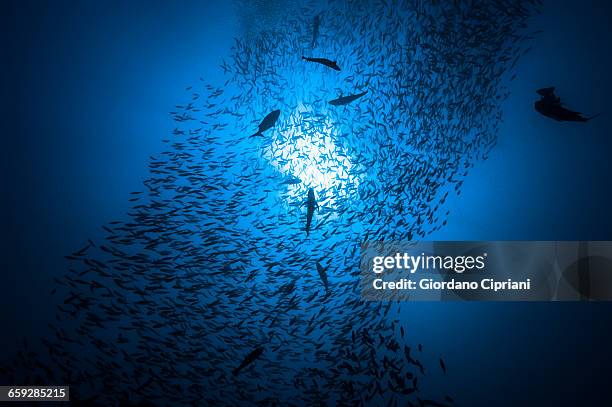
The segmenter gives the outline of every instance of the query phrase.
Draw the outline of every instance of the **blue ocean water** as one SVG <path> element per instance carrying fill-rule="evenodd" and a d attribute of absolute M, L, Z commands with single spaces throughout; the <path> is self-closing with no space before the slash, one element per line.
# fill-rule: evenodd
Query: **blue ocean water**
<path fill-rule="evenodd" d="M 138 3 L 101 5 L 85 2 L 77 5 L 56 3 L 43 7 L 38 3 L 9 5 L 6 14 L 11 27 L 4 89 L 8 89 L 7 110 L 12 119 L 4 137 L 5 209 L 7 218 L 3 248 L 3 319 L 15 335 L 2 335 L 3 359 L 8 360 L 22 337 L 42 334 L 55 313 L 46 300 L 54 278 L 63 274 L 67 266 L 63 256 L 84 245 L 88 237 L 98 241 L 104 234 L 100 226 L 129 212 L 129 191 L 138 190 L 148 175 L 148 159 L 166 149 L 161 140 L 168 138 L 176 125 L 167 112 L 186 99 L 185 89 L 202 79 L 221 86 L 225 79 L 219 66 L 241 29 L 235 10 L 226 3 L 188 4 Z M 478 161 L 464 182 L 460 197 L 450 197 L 448 224 L 427 237 L 433 239 L 607 239 L 610 223 L 607 185 L 609 140 L 605 128 L 605 101 L 610 89 L 609 58 L 604 51 L 609 37 L 604 3 L 555 2 L 544 4 L 543 14 L 530 21 L 530 28 L 545 30 L 532 41 L 532 50 L 517 64 L 517 79 L 509 83 L 510 95 L 503 105 L 503 121 L 496 145 L 486 161 Z M 412 304 L 406 321 L 415 339 L 444 357 L 450 371 L 444 382 L 456 399 L 469 406 L 504 395 L 508 405 L 529 400 L 544 402 L 567 401 L 572 387 L 604 394 L 601 384 L 581 374 L 586 370 L 605 373 L 608 306 L 604 304 Z M 602 111 L 604 116 L 585 125 L 550 122 L 533 111 L 534 89 L 554 84 L 568 104 L 587 113 Z M 321 179 L 308 165 L 301 170 L 313 179 Z M 558 385 L 570 381 L 572 386 Z"/>

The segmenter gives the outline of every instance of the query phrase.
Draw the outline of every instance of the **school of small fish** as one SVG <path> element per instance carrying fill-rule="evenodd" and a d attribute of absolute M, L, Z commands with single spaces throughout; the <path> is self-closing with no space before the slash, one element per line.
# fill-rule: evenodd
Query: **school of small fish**
<path fill-rule="evenodd" d="M 485 159 L 496 143 L 497 129 L 502 119 L 501 102 L 508 96 L 507 77 L 526 50 L 528 20 L 542 7 L 538 0 L 508 1 L 332 0 L 302 5 L 284 17 L 236 39 L 229 58 L 220 65 L 227 82 L 220 84 L 199 83 L 187 88 L 188 98 L 171 112 L 176 128 L 166 151 L 150 159 L 150 177 L 129 197 L 133 205 L 126 218 L 105 224 L 106 239 L 89 243 L 68 257 L 73 264 L 63 278 L 55 280 L 54 295 L 62 298 L 41 352 L 26 343 L 12 366 L 2 369 L 18 383 L 71 384 L 71 398 L 97 405 L 338 405 L 441 406 L 455 403 L 444 389 L 444 376 L 453 374 L 453 367 L 418 343 L 418 332 L 411 331 L 405 312 L 410 304 L 361 301 L 359 285 L 360 242 L 371 240 L 417 240 L 444 226 L 450 212 L 443 207 L 450 193 L 458 193 L 474 162 Z"/>

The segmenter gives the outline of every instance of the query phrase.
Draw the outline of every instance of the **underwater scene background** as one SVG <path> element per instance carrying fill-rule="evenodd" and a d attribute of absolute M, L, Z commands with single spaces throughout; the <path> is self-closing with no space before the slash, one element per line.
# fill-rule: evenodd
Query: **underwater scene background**
<path fill-rule="evenodd" d="M 605 103 L 610 90 L 609 7 L 605 2 L 469 1 L 258 1 L 171 4 L 160 2 L 3 3 L 7 34 L 3 87 L 7 129 L 3 131 L 4 216 L 1 384 L 70 384 L 72 398 L 93 404 L 216 405 L 557 405 L 607 399 L 610 308 L 606 303 L 385 303 L 360 301 L 358 286 L 359 243 L 368 240 L 519 240 L 609 239 L 609 138 Z M 590 123 L 557 123 L 534 112 L 535 89 L 555 85 L 566 103 L 588 114 L 603 113 Z M 306 234 L 308 190 L 313 189 L 319 207 Z M 280 109 L 275 125 L 257 135 L 265 116 Z M 337 62 L 339 71 L 301 57 L 325 57 Z M 328 102 L 349 95 L 362 95 L 346 105 Z"/>

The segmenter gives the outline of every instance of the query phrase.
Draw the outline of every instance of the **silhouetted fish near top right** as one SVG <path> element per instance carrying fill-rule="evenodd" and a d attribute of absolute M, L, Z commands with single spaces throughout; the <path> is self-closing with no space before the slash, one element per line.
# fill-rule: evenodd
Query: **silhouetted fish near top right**
<path fill-rule="evenodd" d="M 263 136 L 263 132 L 273 127 L 277 121 L 280 115 L 280 110 L 275 110 L 270 113 L 266 115 L 258 127 L 258 131 L 254 134 L 249 137 Z"/>
<path fill-rule="evenodd" d="M 553 119 L 559 121 L 586 122 L 598 116 L 600 114 L 590 117 L 584 117 L 581 113 L 573 111 L 564 107 L 559 97 L 554 94 L 555 87 L 546 87 L 548 88 L 543 88 L 536 91 L 541 97 L 541 99 L 535 102 L 534 105 L 536 111 L 545 116 Z"/>
<path fill-rule="evenodd" d="M 342 105 L 346 105 L 360 98 L 366 94 L 367 94 L 367 91 L 364 91 L 364 92 L 357 94 L 347 96 L 343 96 L 333 100 L 329 101 L 329 104 L 337 106 Z"/>
<path fill-rule="evenodd" d="M 333 69 L 339 71 L 341 70 L 339 66 L 337 65 L 336 61 L 332 61 L 328 59 L 324 58 L 313 58 L 302 56 L 302 59 L 308 62 L 313 62 L 321 64 Z"/>

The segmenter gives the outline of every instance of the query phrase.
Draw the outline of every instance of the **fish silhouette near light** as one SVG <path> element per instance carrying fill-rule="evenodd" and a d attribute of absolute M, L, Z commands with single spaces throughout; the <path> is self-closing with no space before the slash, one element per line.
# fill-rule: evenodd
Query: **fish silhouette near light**
<path fill-rule="evenodd" d="M 305 230 L 308 237 L 310 231 L 312 220 L 314 214 L 315 208 L 319 210 L 319 207 L 315 197 L 314 188 L 309 188 L 306 202 L 307 208 L 307 217 Z"/>
<path fill-rule="evenodd" d="M 263 132 L 270 129 L 274 127 L 280 115 L 280 110 L 275 110 L 270 113 L 264 117 L 264 118 L 261 122 L 258 127 L 258 131 L 249 137 L 256 137 L 258 136 L 263 137 Z"/>
<path fill-rule="evenodd" d="M 334 99 L 328 102 L 330 104 L 335 106 L 346 105 L 362 97 L 367 94 L 367 91 L 365 91 L 360 93 L 352 95 L 344 96 L 342 96 L 336 99 Z"/>
<path fill-rule="evenodd" d="M 337 71 L 341 70 L 336 61 L 332 61 L 326 58 L 315 58 L 302 56 L 302 59 L 308 62 L 312 62 L 321 64 Z"/>
<path fill-rule="evenodd" d="M 536 101 L 534 104 L 536 111 L 545 116 L 553 119 L 557 121 L 587 122 L 590 120 L 598 116 L 599 114 L 590 117 L 586 117 L 580 113 L 566 108 L 561 102 L 560 98 L 554 93 L 555 89 L 554 87 L 549 87 L 545 88 L 542 88 L 536 91 L 541 97 L 540 100 Z"/>
<path fill-rule="evenodd" d="M 232 371 L 233 376 L 237 376 L 240 372 L 244 368 L 252 363 L 259 358 L 262 354 L 264 350 L 264 348 L 262 347 L 258 347 L 255 349 L 246 356 L 239 366 Z"/>

